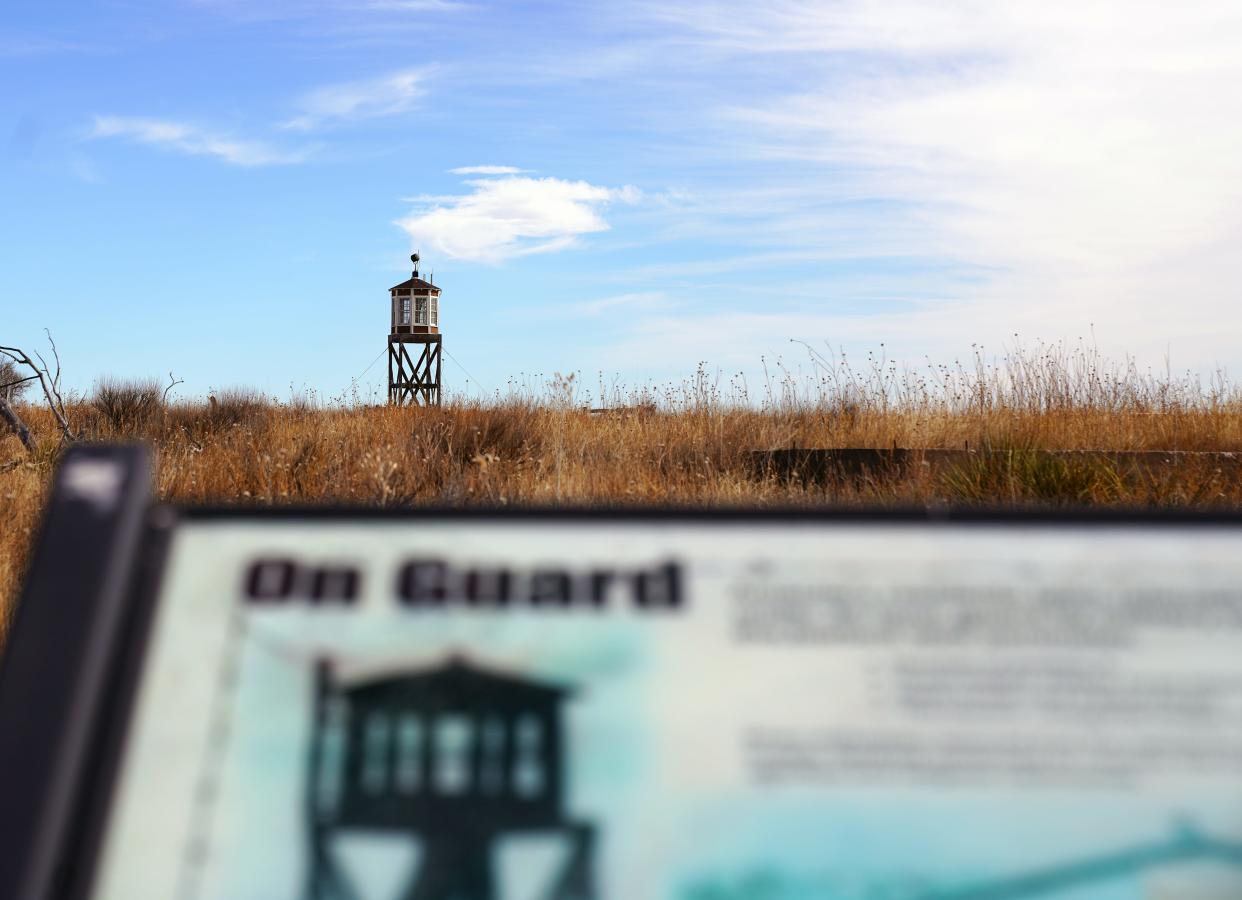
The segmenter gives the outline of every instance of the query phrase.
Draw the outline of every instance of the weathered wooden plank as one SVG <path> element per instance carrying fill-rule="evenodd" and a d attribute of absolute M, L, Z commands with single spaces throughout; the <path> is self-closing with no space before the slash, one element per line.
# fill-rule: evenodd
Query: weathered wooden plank
<path fill-rule="evenodd" d="M 1099 462 L 1110 465 L 1121 474 L 1143 474 L 1192 465 L 1210 465 L 1230 474 L 1242 475 L 1242 452 L 1165 450 L 1140 451 L 967 448 L 782 448 L 751 451 L 748 458 L 751 475 L 762 478 L 772 477 L 809 483 L 909 475 L 919 466 L 937 473 L 961 465 L 1020 460 L 1033 461 L 1056 459 Z"/>

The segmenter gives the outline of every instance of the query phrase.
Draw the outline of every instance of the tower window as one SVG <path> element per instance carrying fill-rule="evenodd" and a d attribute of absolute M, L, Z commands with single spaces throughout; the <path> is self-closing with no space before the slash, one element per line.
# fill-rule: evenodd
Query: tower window
<path fill-rule="evenodd" d="M 374 794 L 382 793 L 386 785 L 388 773 L 388 753 L 390 738 L 390 724 L 387 716 L 380 712 L 374 712 L 369 715 L 365 725 L 363 751 L 362 786 L 365 791 Z"/>
<path fill-rule="evenodd" d="M 415 324 L 422 325 L 428 324 L 428 301 L 426 297 L 417 297 L 415 305 Z"/>
<path fill-rule="evenodd" d="M 419 718 L 413 714 L 404 714 L 398 721 L 396 737 L 396 754 L 394 779 L 399 790 L 408 793 L 419 791 L 422 786 L 422 768 L 425 751 L 423 726 Z"/>
<path fill-rule="evenodd" d="M 506 739 L 506 723 L 501 717 L 493 715 L 485 718 L 482 723 L 479 738 L 481 746 L 481 764 L 478 776 L 478 790 L 485 794 L 495 795 L 502 793 L 505 788 L 504 758 Z"/>
<path fill-rule="evenodd" d="M 430 299 L 430 324 L 433 326 L 438 326 L 438 296 L 432 295 Z"/>
<path fill-rule="evenodd" d="M 516 749 L 513 774 L 513 784 L 516 792 L 519 796 L 530 799 L 536 798 L 542 794 L 545 788 L 543 732 L 542 723 L 534 715 L 523 715 L 516 722 Z"/>
<path fill-rule="evenodd" d="M 401 307 L 400 312 L 399 324 L 405 325 L 409 325 L 411 321 L 411 301 L 408 297 L 400 300 Z"/>
<path fill-rule="evenodd" d="M 471 788 L 471 757 L 473 745 L 473 735 L 472 720 L 460 715 L 448 715 L 438 719 L 435 726 L 435 761 L 434 784 L 436 791 L 442 794 L 462 794 Z"/>

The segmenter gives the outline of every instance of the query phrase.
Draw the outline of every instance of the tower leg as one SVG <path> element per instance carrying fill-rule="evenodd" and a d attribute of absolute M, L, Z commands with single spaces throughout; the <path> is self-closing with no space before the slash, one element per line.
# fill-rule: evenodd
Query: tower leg
<path fill-rule="evenodd" d="M 571 855 L 565 868 L 546 896 L 550 900 L 596 900 L 596 875 L 594 869 L 595 845 L 595 831 L 591 825 L 582 824 L 572 826 L 567 830 L 572 842 Z"/>
<path fill-rule="evenodd" d="M 439 406 L 441 402 L 441 354 L 442 350 L 441 343 L 437 341 L 432 352 L 434 359 L 434 396 L 432 402 L 435 406 Z"/>

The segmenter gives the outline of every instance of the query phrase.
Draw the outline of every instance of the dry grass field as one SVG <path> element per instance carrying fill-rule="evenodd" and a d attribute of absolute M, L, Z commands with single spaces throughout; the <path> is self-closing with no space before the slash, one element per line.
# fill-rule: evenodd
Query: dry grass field
<path fill-rule="evenodd" d="M 860 367 L 818 355 L 811 379 L 778 373 L 755 398 L 738 379 L 723 387 L 705 374 L 661 391 L 579 393 L 574 379 L 559 377 L 535 389 L 521 388 L 486 403 L 453 401 L 437 409 L 388 408 L 346 403 L 276 402 L 250 392 L 222 392 L 211 402 L 163 404 L 157 386 L 102 384 L 92 396 L 69 403 L 70 422 L 83 441 L 146 441 L 157 453 L 157 496 L 166 501 L 262 505 L 337 502 L 378 505 L 623 505 L 644 504 L 781 506 L 998 504 L 1242 507 L 1242 483 L 1234 469 L 1195 457 L 1134 479 L 1101 459 L 1048 459 L 1031 452 L 1051 449 L 1242 451 L 1242 397 L 1220 379 L 1210 385 L 1104 364 L 1089 350 L 1042 349 L 1010 354 L 995 365 L 932 367 L 914 373 L 873 359 Z M 30 392 L 18 409 L 42 442 L 33 456 L 11 435 L 0 436 L 0 617 L 13 601 L 61 445 L 53 419 Z M 747 453 L 767 447 L 1006 448 L 965 465 L 811 483 L 756 473 Z"/>

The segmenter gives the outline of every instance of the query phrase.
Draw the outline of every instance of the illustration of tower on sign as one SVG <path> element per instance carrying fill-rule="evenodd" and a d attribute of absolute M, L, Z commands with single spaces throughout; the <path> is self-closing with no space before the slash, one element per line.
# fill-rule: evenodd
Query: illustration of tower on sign
<path fill-rule="evenodd" d="M 418 271 L 419 253 L 410 255 L 414 266 L 411 278 L 391 288 L 391 329 L 388 341 L 388 400 L 392 405 L 439 405 L 441 398 L 441 336 L 439 326 L 439 305 L 440 289 L 430 282 L 421 278 Z"/>
<path fill-rule="evenodd" d="M 333 851 L 336 837 L 345 833 L 403 835 L 418 841 L 420 862 L 400 894 L 403 900 L 494 900 L 507 895 L 496 876 L 497 846 L 505 838 L 540 834 L 560 837 L 570 849 L 565 862 L 541 895 L 549 900 L 596 900 L 594 868 L 595 827 L 570 818 L 565 808 L 567 774 L 563 704 L 572 696 L 569 689 L 479 667 L 455 656 L 437 666 L 359 682 L 342 682 L 326 659 L 316 665 L 307 789 L 309 853 L 306 900 L 344 900 L 358 896 Z"/>

